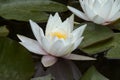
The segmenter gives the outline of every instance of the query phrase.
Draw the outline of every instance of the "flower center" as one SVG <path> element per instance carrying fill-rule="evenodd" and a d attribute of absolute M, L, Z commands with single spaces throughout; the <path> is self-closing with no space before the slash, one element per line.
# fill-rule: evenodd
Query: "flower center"
<path fill-rule="evenodd" d="M 52 37 L 56 37 L 60 39 L 62 38 L 65 39 L 67 38 L 67 35 L 63 33 L 57 32 L 55 32 L 51 34 Z"/>

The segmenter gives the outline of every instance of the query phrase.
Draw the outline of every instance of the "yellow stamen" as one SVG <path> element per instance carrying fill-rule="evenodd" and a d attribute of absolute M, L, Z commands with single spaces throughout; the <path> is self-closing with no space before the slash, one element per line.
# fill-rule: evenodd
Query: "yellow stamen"
<path fill-rule="evenodd" d="M 61 38 L 66 39 L 67 37 L 67 35 L 63 33 L 57 32 L 55 32 L 50 35 L 53 37 L 58 37 L 60 40 Z"/>

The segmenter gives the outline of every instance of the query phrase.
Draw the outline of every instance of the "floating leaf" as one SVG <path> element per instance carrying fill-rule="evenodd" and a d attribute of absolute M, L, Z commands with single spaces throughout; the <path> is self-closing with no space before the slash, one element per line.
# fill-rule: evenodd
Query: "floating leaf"
<path fill-rule="evenodd" d="M 87 24 L 86 30 L 85 31 L 83 35 L 84 37 L 84 39 L 80 45 L 80 48 L 88 47 L 89 46 L 102 41 L 110 38 L 113 36 L 113 33 L 111 29 L 105 26 L 99 25 L 92 23 L 85 23 L 83 24 Z"/>
<path fill-rule="evenodd" d="M 113 38 L 108 39 L 106 40 L 92 45 L 84 48 L 81 48 L 82 51 L 88 53 L 89 55 L 94 54 L 105 51 L 106 50 L 108 50 L 106 56 L 107 58 L 114 59 L 120 59 L 120 33 L 114 33 L 114 34 Z"/>
<path fill-rule="evenodd" d="M 113 47 L 108 51 L 106 57 L 109 58 L 116 59 L 120 59 L 120 33 L 115 33 L 113 40 L 113 44 L 112 42 Z"/>
<path fill-rule="evenodd" d="M 18 10 L 16 10 L 12 9 L 14 10 L 9 10 L 0 12 L 0 15 L 3 15 L 1 16 L 7 19 L 10 19 L 22 21 L 29 21 L 31 19 L 37 22 L 43 22 L 47 21 L 47 20 L 49 16 L 50 15 L 44 12 L 39 12 L 35 11 L 37 12 L 33 11 L 35 12 L 26 11 L 22 10 L 24 11 Z M 9 13 L 9 14 L 8 15 L 8 13 Z"/>
<path fill-rule="evenodd" d="M 43 11 L 58 12 L 63 12 L 67 10 L 67 7 L 64 5 L 60 3 L 49 0 L 12 0 L 1 4 L 1 9 L 5 9 L 5 10 L 9 9 L 22 10 L 37 11 Z"/>
<path fill-rule="evenodd" d="M 96 67 L 92 67 L 90 68 L 89 68 L 87 72 L 84 74 L 80 80 L 110 80 L 98 72 L 95 68 Z"/>
<path fill-rule="evenodd" d="M 104 41 L 97 43 L 87 47 L 83 48 L 81 48 L 82 51 L 89 54 L 90 55 L 102 52 L 107 50 L 111 48 L 112 46 L 112 42 L 113 42 L 112 38 L 110 39 L 108 39 Z"/>
<path fill-rule="evenodd" d="M 9 33 L 8 29 L 4 26 L 3 26 L 1 27 L 0 28 L 0 36 L 7 36 Z"/>
<path fill-rule="evenodd" d="M 111 41 L 112 43 L 111 38 L 112 38 L 114 34 L 112 30 L 108 27 L 100 25 L 99 25 L 92 23 L 87 23 L 87 26 L 83 35 L 84 37 L 84 39 L 81 44 L 80 43 L 79 49 L 86 53 L 90 54 L 88 55 L 95 54 L 101 52 L 102 52 L 109 49 L 110 47 L 111 49 Z"/>
<path fill-rule="evenodd" d="M 30 55 L 26 49 L 24 48 L 18 43 L 10 39 L 2 37 L 0 37 L 0 79 L 3 80 L 28 80 L 32 77 L 34 69 L 31 56 Z"/>
<path fill-rule="evenodd" d="M 13 19 L 17 20 L 28 21 L 30 19 L 37 21 L 43 21 L 41 22 L 46 21 L 47 21 L 48 15 L 46 12 L 46 11 L 49 12 L 62 12 L 67 11 L 67 7 L 64 5 L 60 3 L 48 0 L 0 0 L 0 16 L 1 16 L 7 19 Z"/>

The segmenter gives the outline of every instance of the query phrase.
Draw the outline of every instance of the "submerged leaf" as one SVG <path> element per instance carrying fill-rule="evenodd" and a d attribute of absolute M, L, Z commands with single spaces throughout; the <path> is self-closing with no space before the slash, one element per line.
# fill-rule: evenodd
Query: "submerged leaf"
<path fill-rule="evenodd" d="M 47 75 L 42 77 L 33 78 L 30 80 L 52 80 L 53 78 L 51 75 Z"/>
<path fill-rule="evenodd" d="M 90 67 L 87 71 L 82 77 L 80 80 L 110 80 L 98 72 L 95 68 L 96 67 Z"/>
<path fill-rule="evenodd" d="M 0 29 L 0 36 L 7 36 L 9 33 L 8 29 L 4 26 L 1 26 Z"/>
<path fill-rule="evenodd" d="M 47 73 L 50 74 L 55 77 L 55 80 L 79 80 L 81 76 L 81 74 L 79 70 L 76 65 L 72 63 L 72 62 L 68 60 L 63 60 L 63 59 L 59 61 L 54 65 L 47 69 Z"/>

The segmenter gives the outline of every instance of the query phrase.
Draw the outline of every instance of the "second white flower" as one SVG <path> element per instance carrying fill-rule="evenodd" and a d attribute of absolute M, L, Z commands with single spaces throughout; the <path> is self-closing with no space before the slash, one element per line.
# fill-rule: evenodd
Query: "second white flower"
<path fill-rule="evenodd" d="M 83 14 L 83 12 L 76 9 L 72 7 L 68 6 L 68 9 L 78 16 L 79 17 L 85 20 L 94 22 L 95 23 L 105 25 L 109 24 L 116 20 L 120 18 L 120 0 L 79 0 L 79 1 L 84 12 Z"/>

